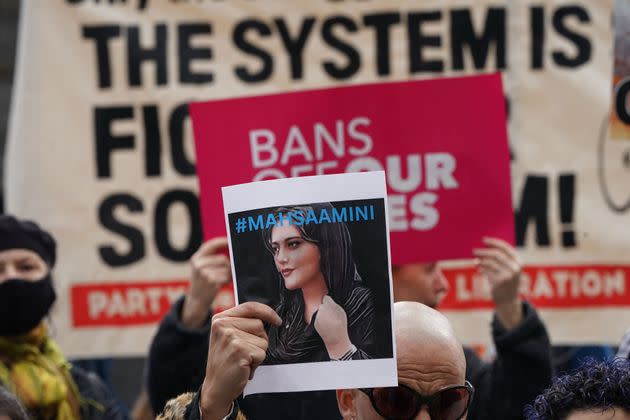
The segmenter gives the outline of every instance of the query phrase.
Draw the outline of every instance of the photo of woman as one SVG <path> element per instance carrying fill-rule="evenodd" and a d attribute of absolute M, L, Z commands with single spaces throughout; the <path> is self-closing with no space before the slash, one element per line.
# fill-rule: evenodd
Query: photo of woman
<path fill-rule="evenodd" d="M 313 391 L 381 386 L 395 386 L 397 382 L 393 322 L 393 305 L 385 177 L 384 172 L 363 172 L 273 180 L 223 187 L 224 211 L 228 236 L 234 292 L 237 303 L 257 302 L 276 312 L 283 322 L 279 325 L 262 324 L 268 340 L 265 346 L 265 358 L 245 387 L 244 394 Z"/>
<path fill-rule="evenodd" d="M 262 230 L 264 243 L 273 259 L 279 283 L 280 299 L 275 309 L 283 320 L 281 327 L 271 327 L 268 332 L 269 348 L 265 365 L 340 360 L 355 360 L 372 358 L 375 341 L 375 305 L 372 291 L 366 287 L 358 272 L 353 258 L 351 235 L 345 223 L 304 224 L 300 225 L 286 223 Z M 320 214 L 324 210 L 332 211 L 333 207 L 329 202 L 276 209 L 271 212 L 278 219 L 291 212 Z"/>

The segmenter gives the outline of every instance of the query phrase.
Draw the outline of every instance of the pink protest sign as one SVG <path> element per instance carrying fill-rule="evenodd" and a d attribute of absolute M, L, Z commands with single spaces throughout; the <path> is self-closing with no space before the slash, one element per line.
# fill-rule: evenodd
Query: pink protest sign
<path fill-rule="evenodd" d="M 471 257 L 473 247 L 480 246 L 482 236 L 495 236 L 514 243 L 514 232 L 504 98 L 499 74 L 472 77 L 352 86 L 273 95 L 194 103 L 189 106 L 194 128 L 203 227 L 206 238 L 226 234 L 220 187 L 253 181 L 298 176 L 378 170 L 386 170 L 388 193 L 392 260 L 393 264 Z"/>

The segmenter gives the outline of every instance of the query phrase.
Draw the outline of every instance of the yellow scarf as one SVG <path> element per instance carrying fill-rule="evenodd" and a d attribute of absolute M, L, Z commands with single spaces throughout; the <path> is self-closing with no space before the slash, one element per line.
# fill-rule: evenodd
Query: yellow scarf
<path fill-rule="evenodd" d="M 46 325 L 42 323 L 24 336 L 0 336 L 0 382 L 17 396 L 31 413 L 35 414 L 37 419 L 56 420 L 81 420 L 79 407 L 81 398 L 76 385 L 70 373 L 71 365 L 66 361 L 56 343 L 48 337 Z"/>

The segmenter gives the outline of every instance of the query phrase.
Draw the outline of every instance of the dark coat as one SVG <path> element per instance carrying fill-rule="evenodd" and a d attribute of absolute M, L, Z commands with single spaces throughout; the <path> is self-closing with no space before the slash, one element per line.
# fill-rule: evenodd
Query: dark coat
<path fill-rule="evenodd" d="M 128 420 L 128 415 L 122 409 L 118 401 L 110 390 L 95 373 L 86 371 L 73 365 L 71 370 L 71 374 L 83 399 L 88 400 L 88 402 L 81 405 L 81 413 L 82 419 L 88 420 Z M 95 402 L 99 405 L 98 407 L 89 401 Z"/>
<path fill-rule="evenodd" d="M 466 378 L 475 386 L 475 394 L 468 419 L 494 419 L 509 420 L 522 418 L 523 406 L 533 400 L 551 381 L 551 364 L 549 339 L 545 328 L 532 306 L 524 303 L 524 321 L 512 331 L 506 331 L 495 318 L 492 325 L 494 339 L 497 350 L 497 358 L 493 364 L 483 363 L 470 348 L 464 348 L 467 364 Z M 210 327 L 210 313 L 206 325 L 196 330 L 190 330 L 179 322 L 183 302 L 180 298 L 162 321 L 150 349 L 148 364 L 148 392 L 154 412 L 160 413 L 168 400 L 186 392 L 196 392 L 200 387 L 204 379 Z M 315 420 L 340 418 L 334 390 L 313 392 L 251 395 L 239 400 L 240 409 L 250 420 L 267 419 L 296 419 Z M 197 415 L 193 410 L 189 419 Z"/>
<path fill-rule="evenodd" d="M 475 388 L 474 398 L 469 411 L 468 420 L 493 419 L 509 420 L 523 419 L 524 405 L 532 403 L 536 396 L 551 384 L 552 373 L 550 341 L 545 327 L 532 306 L 527 303 L 523 303 L 523 321 L 513 330 L 507 332 L 495 316 L 492 322 L 492 334 L 497 353 L 495 361 L 489 364 L 480 360 L 471 348 L 464 347 L 467 367 L 466 378 Z"/>

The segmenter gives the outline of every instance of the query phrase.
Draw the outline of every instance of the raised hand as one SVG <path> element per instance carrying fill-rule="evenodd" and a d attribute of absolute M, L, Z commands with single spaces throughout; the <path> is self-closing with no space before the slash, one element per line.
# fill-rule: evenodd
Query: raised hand
<path fill-rule="evenodd" d="M 508 243 L 500 239 L 492 238 L 484 238 L 483 241 L 486 247 L 481 249 L 474 249 L 473 253 L 479 260 L 479 270 L 487 279 L 490 285 L 492 297 L 495 303 L 497 316 L 507 329 L 515 327 L 522 319 L 522 307 L 519 295 L 520 281 L 522 269 L 522 262 L 515 249 Z"/>
<path fill-rule="evenodd" d="M 218 290 L 220 286 L 231 281 L 231 276 L 230 265 L 228 257 L 220 252 L 226 250 L 228 245 L 227 238 L 223 237 L 217 237 L 205 242 L 191 258 L 191 285 L 186 295 L 182 311 L 182 322 L 186 325 L 192 328 L 200 327 L 205 321 Z"/>
<path fill-rule="evenodd" d="M 248 380 L 252 378 L 255 370 L 265 359 L 268 346 L 268 339 L 263 322 L 278 326 L 283 322 L 275 311 L 267 305 L 255 302 L 247 302 L 215 315 L 212 320 L 209 349 L 205 376 L 201 393 L 200 404 L 204 419 L 221 419 L 228 414 L 231 404 L 242 392 Z"/>

